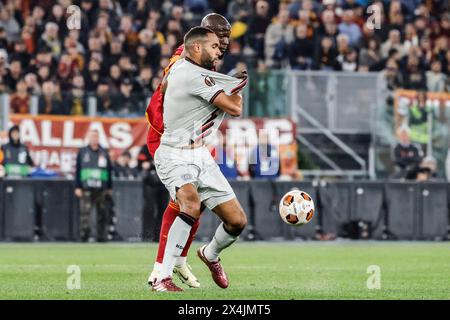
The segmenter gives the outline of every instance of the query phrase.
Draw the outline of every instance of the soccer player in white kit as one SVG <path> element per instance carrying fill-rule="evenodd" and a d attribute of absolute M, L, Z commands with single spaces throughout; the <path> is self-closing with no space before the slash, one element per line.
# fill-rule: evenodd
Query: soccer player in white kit
<path fill-rule="evenodd" d="M 225 115 L 240 116 L 242 109 L 242 99 L 239 92 L 247 84 L 247 79 L 238 79 L 212 71 L 221 53 L 219 49 L 219 40 L 214 32 L 204 27 L 194 27 L 187 33 L 184 40 L 186 57 L 175 62 L 163 83 L 164 97 L 164 133 L 161 138 L 161 144 L 155 154 L 155 164 L 158 175 L 168 190 L 172 198 L 179 204 L 181 212 L 174 222 L 168 234 L 166 249 L 160 273 L 152 287 L 154 291 L 184 291 L 172 282 L 172 273 L 176 257 L 180 256 L 189 235 L 191 227 L 200 217 L 201 202 L 214 212 L 222 221 L 216 231 L 212 241 L 197 251 L 198 256 L 208 267 L 216 284 L 222 288 L 228 287 L 228 278 L 221 264 L 219 256 L 221 251 L 235 242 L 245 227 L 248 220 L 231 187 L 203 142 L 205 137 L 216 131 Z"/>

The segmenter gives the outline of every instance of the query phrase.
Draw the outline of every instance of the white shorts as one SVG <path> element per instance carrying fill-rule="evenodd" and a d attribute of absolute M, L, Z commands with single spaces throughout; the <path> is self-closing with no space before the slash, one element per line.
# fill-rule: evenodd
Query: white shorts
<path fill-rule="evenodd" d="M 188 183 L 193 184 L 197 189 L 201 202 L 211 210 L 218 205 L 230 200 L 236 197 L 229 183 L 223 175 L 208 149 L 205 146 L 192 149 L 184 149 L 167 146 L 161 144 L 156 151 L 154 159 L 157 173 L 162 182 L 168 190 L 172 199 L 176 202 L 176 191 L 182 186 Z"/>

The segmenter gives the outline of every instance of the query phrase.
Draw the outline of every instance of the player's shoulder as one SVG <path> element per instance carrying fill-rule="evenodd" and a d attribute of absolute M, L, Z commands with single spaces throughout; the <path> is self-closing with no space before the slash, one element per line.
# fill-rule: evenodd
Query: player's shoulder
<path fill-rule="evenodd" d="M 183 58 L 177 61 L 173 66 L 171 70 L 172 75 L 177 75 L 177 77 L 181 77 L 187 81 L 192 81 L 199 77 L 201 77 L 203 72 L 206 69 L 199 68 L 198 66 L 194 65 L 185 59 Z"/>

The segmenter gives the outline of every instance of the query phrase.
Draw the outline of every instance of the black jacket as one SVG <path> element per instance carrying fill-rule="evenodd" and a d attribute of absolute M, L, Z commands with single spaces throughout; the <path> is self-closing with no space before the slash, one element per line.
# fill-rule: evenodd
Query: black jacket
<path fill-rule="evenodd" d="M 88 147 L 81 148 L 77 156 L 75 180 L 76 182 L 76 188 L 89 189 L 112 189 L 112 165 L 107 151 L 101 147 L 94 151 L 89 145 Z"/>
<path fill-rule="evenodd" d="M 16 125 L 9 130 L 9 143 L 5 144 L 2 148 L 3 156 L 4 157 L 2 163 L 5 167 L 7 175 L 13 175 L 13 170 L 15 175 L 25 176 L 28 175 L 28 171 L 29 167 L 35 166 L 31 157 L 27 146 L 21 143 L 20 140 L 16 142 L 12 140 L 12 131 L 19 129 Z M 17 167 L 27 167 L 26 171 L 20 170 L 20 175 L 18 171 L 20 169 Z M 12 169 L 12 166 L 15 166 L 17 170 Z M 12 170 L 10 173 L 10 169 Z"/>

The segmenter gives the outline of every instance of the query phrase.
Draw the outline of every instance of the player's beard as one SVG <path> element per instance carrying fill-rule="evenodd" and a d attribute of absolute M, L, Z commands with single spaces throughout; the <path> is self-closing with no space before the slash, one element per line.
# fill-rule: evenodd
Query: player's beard
<path fill-rule="evenodd" d="M 202 52 L 200 60 L 201 60 L 200 62 L 202 66 L 208 69 L 213 69 L 215 66 L 216 59 L 210 55 L 208 53 L 206 50 L 202 50 Z"/>

